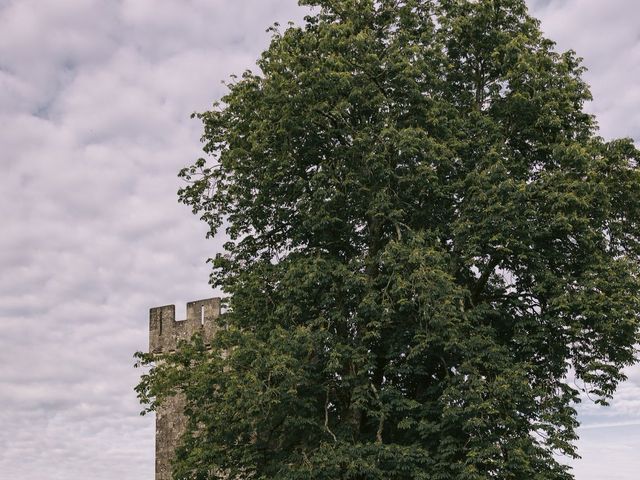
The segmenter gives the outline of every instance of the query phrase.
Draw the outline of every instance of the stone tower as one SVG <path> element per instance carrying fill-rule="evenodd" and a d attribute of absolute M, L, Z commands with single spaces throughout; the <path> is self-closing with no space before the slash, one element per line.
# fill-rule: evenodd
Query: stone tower
<path fill-rule="evenodd" d="M 180 340 L 188 340 L 196 333 L 201 332 L 205 342 L 213 337 L 215 330 L 214 319 L 219 318 L 221 305 L 220 298 L 212 298 L 187 303 L 187 320 L 175 321 L 175 305 L 150 308 L 149 340 L 149 353 L 161 354 L 173 351 Z M 186 428 L 186 420 L 183 414 L 184 406 L 184 401 L 179 395 L 165 402 L 156 412 L 156 419 L 155 480 L 171 480 L 171 463 L 178 440 Z"/>

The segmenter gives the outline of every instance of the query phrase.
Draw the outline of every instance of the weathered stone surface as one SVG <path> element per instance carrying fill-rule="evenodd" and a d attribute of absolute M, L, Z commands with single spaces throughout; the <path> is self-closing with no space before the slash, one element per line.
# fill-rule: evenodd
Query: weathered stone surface
<path fill-rule="evenodd" d="M 196 333 L 201 332 L 205 341 L 212 339 L 215 332 L 214 320 L 220 315 L 220 308 L 221 302 L 219 298 L 212 298 L 187 303 L 187 319 L 182 321 L 175 321 L 175 305 L 150 308 L 149 349 L 151 353 L 161 354 L 175 350 L 177 343 L 181 340 L 188 340 Z M 186 420 L 184 416 L 184 400 L 179 394 L 165 402 L 156 413 L 156 443 L 155 480 L 171 480 L 171 464 L 177 444 L 186 427 Z"/>

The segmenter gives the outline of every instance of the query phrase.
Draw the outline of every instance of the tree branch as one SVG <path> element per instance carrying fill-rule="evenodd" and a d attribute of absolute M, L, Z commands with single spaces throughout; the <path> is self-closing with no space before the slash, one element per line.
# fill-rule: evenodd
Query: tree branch
<path fill-rule="evenodd" d="M 329 387 L 327 387 L 326 394 L 324 412 L 325 410 L 325 415 L 324 426 L 326 430 L 332 437 L 335 443 L 336 441 L 337 443 L 337 439 L 335 435 L 331 430 L 329 427 Z"/>
<path fill-rule="evenodd" d="M 476 283 L 471 292 L 471 301 L 474 306 L 476 305 L 480 295 L 484 289 L 491 275 L 499 264 L 503 258 L 499 255 L 495 255 L 491 257 L 485 269 Z"/>

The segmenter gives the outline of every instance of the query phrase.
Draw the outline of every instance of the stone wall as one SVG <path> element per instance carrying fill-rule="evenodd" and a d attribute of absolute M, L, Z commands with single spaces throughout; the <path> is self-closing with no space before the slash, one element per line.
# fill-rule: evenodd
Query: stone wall
<path fill-rule="evenodd" d="M 187 303 L 187 320 L 175 321 L 175 305 L 152 308 L 150 312 L 149 341 L 149 352 L 159 354 L 170 352 L 174 350 L 180 340 L 188 340 L 196 333 L 201 332 L 205 341 L 212 338 L 215 333 L 214 321 L 220 314 L 220 298 L 212 298 Z M 156 441 L 155 480 L 171 480 L 171 464 L 177 443 L 186 428 L 186 420 L 183 413 L 184 409 L 184 399 L 178 395 L 165 402 L 156 412 Z"/>

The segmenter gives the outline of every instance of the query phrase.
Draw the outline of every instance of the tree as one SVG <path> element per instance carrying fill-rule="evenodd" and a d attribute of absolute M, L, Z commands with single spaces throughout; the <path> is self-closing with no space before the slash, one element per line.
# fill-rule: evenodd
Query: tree
<path fill-rule="evenodd" d="M 209 224 L 211 236 L 224 227 L 230 239 L 213 263 L 212 284 L 228 293 L 229 308 L 221 320 L 225 324 L 208 350 L 197 337 L 144 376 L 137 390 L 149 410 L 178 390 L 186 395 L 190 427 L 176 458 L 175 479 L 456 479 L 572 479 L 571 471 L 556 460 L 556 453 L 575 457 L 576 410 L 581 390 L 604 405 L 624 378 L 621 368 L 634 362 L 639 322 L 640 186 L 639 153 L 630 139 L 606 141 L 598 136 L 596 120 L 582 109 L 591 96 L 574 52 L 557 53 L 521 0 L 304 0 L 299 3 L 315 7 L 303 27 L 272 28 L 272 42 L 259 60 L 260 73 L 245 72 L 212 110 L 196 115 L 203 122 L 206 157 L 180 172 L 188 182 L 179 197 Z M 141 355 L 143 364 L 154 362 L 153 356 Z"/>

